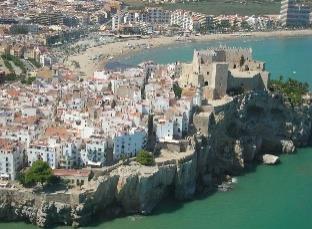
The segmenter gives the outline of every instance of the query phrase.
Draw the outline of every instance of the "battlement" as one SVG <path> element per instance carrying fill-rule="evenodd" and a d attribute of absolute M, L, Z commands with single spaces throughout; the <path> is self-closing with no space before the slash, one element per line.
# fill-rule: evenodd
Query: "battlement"
<path fill-rule="evenodd" d="M 236 64 L 239 63 L 242 56 L 244 57 L 244 59 L 249 61 L 253 59 L 252 54 L 252 49 L 250 48 L 229 47 L 227 46 L 218 46 L 220 47 L 213 48 L 209 48 L 205 50 L 194 50 L 193 59 L 193 64 L 197 63 L 198 65 L 209 64 L 213 63 L 214 62 L 228 62 L 229 64 L 234 63 Z"/>
<path fill-rule="evenodd" d="M 219 99 L 224 97 L 228 91 L 234 90 L 240 88 L 246 91 L 259 90 L 266 90 L 269 77 L 269 73 L 265 71 L 265 63 L 257 60 L 253 60 L 252 52 L 252 48 L 244 48 L 236 47 L 221 46 L 213 48 L 208 48 L 204 50 L 194 50 L 193 59 L 192 63 L 188 64 L 182 64 L 181 75 L 179 81 L 182 87 L 185 87 L 189 85 L 203 87 L 204 95 L 204 99 Z"/>

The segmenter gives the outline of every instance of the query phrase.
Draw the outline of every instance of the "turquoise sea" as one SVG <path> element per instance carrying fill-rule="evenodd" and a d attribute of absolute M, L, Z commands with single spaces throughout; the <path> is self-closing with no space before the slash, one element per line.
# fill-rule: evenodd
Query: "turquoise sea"
<path fill-rule="evenodd" d="M 87 228 L 102 229 L 171 229 L 175 228 L 184 229 L 203 229 L 207 228 L 216 229 L 289 229 L 297 228 L 304 229 L 312 229 L 312 148 L 298 150 L 297 154 L 291 155 L 283 155 L 279 166 L 268 166 L 260 165 L 254 170 L 239 177 L 233 191 L 224 193 L 215 193 L 207 197 L 197 197 L 194 201 L 184 202 L 163 201 L 151 216 L 134 216 L 124 217 L 109 221 L 99 221 Z M 273 77 L 281 75 L 294 77 L 312 84 L 312 37 L 306 38 L 272 39 L 221 42 L 223 44 L 241 46 L 253 48 L 255 57 L 267 62 L 267 69 L 272 72 Z M 218 45 L 219 41 L 212 43 L 180 44 L 174 47 L 164 47 L 155 50 L 151 50 L 120 60 L 129 64 L 136 64 L 144 60 L 154 60 L 159 63 L 165 63 L 177 61 L 190 61 L 194 47 L 198 49 Z M 37 227 L 24 223 L 0 223 L 0 229 L 18 229 L 22 228 L 32 229 Z"/>
<path fill-rule="evenodd" d="M 178 61 L 187 62 L 192 60 L 194 49 L 204 49 L 208 47 L 216 47 L 223 45 L 241 47 L 252 47 L 254 58 L 266 62 L 266 67 L 268 71 L 270 71 L 273 78 L 281 76 L 297 78 L 299 80 L 305 81 L 312 85 L 312 37 L 284 38 L 277 38 L 248 38 L 240 40 L 224 41 L 219 42 L 215 41 L 209 42 L 187 43 L 178 44 L 172 47 L 163 47 L 155 49 L 148 49 L 142 52 L 136 54 L 121 58 L 118 61 L 124 64 L 136 65 L 147 60 L 152 60 L 159 64 L 172 63 Z"/>

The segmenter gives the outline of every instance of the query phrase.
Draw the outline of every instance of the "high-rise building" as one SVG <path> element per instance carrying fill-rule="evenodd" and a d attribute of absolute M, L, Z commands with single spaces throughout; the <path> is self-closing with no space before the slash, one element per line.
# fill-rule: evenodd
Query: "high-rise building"
<path fill-rule="evenodd" d="M 62 13 L 57 11 L 54 11 L 50 12 L 42 12 L 38 14 L 33 14 L 29 15 L 33 22 L 38 24 L 50 26 L 51 25 L 63 25 L 63 21 L 64 17 Z"/>
<path fill-rule="evenodd" d="M 280 14 L 282 25 L 282 26 L 291 27 L 305 27 L 309 25 L 310 23 L 310 19 L 309 21 L 310 15 L 310 10 L 308 6 L 301 4 L 295 0 L 283 0 L 281 3 L 281 9 Z"/>

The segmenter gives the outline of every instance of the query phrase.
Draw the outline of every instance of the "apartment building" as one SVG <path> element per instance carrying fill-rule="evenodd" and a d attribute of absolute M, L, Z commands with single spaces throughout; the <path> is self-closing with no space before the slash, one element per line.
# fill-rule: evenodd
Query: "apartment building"
<path fill-rule="evenodd" d="M 31 166 L 35 161 L 40 160 L 41 160 L 48 163 L 51 168 L 54 169 L 59 167 L 59 159 L 60 155 L 61 147 L 59 143 L 59 140 L 54 138 L 55 139 L 51 138 L 50 139 L 46 139 L 38 140 L 30 144 L 29 148 L 27 150 L 28 165 Z"/>
<path fill-rule="evenodd" d="M 282 26 L 289 27 L 305 27 L 309 25 L 310 23 L 310 8 L 307 6 L 298 2 L 296 1 L 298 0 L 282 0 L 281 5 L 280 18 Z"/>
<path fill-rule="evenodd" d="M 17 174 L 23 166 L 23 149 L 17 141 L 13 141 L 5 139 L 0 139 L 0 179 L 5 180 L 15 180 Z"/>

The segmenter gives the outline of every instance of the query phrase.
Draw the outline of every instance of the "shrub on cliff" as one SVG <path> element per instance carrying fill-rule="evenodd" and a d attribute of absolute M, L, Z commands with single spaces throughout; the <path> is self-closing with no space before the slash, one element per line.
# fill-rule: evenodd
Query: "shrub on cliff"
<path fill-rule="evenodd" d="M 155 161 L 154 162 L 154 158 L 153 155 L 145 150 L 141 150 L 137 155 L 136 157 L 136 161 L 143 165 L 148 166 L 149 166 L 153 165 Z"/>
<path fill-rule="evenodd" d="M 23 173 L 20 173 L 19 178 L 18 178 L 21 183 L 25 186 L 31 187 L 39 183 L 43 184 L 48 183 L 46 184 L 55 182 L 55 177 L 52 173 L 52 170 L 47 163 L 42 161 L 43 160 L 37 160 L 39 161 L 35 161 L 29 169 Z"/>
<path fill-rule="evenodd" d="M 283 95 L 288 98 L 289 101 L 293 106 L 302 104 L 303 98 L 302 98 L 305 94 L 309 92 L 309 86 L 307 83 L 303 83 L 299 81 L 290 78 L 287 80 L 283 80 L 283 79 L 282 75 L 278 80 L 271 80 L 269 86 L 269 90 L 273 92 L 279 93 Z"/>

